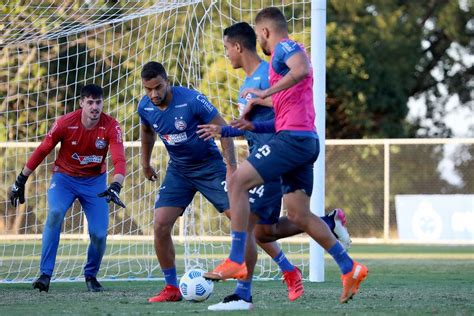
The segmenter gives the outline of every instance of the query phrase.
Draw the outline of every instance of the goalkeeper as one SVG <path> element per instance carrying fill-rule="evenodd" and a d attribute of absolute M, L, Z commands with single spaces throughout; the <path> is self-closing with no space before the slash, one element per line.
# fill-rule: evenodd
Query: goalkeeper
<path fill-rule="evenodd" d="M 40 145 L 33 153 L 18 176 L 9 194 L 9 199 L 14 207 L 25 202 L 25 185 L 29 176 L 55 147 L 57 143 L 62 143 L 53 167 L 53 173 L 50 186 L 48 190 L 48 206 L 49 210 L 42 237 L 42 249 L 40 265 L 41 276 L 33 282 L 33 288 L 48 292 L 51 278 L 53 273 L 63 219 L 67 211 L 77 198 L 81 204 L 87 217 L 90 240 L 84 272 L 85 279 L 88 290 L 94 292 L 101 292 L 103 288 L 96 278 L 105 250 L 109 216 L 108 202 L 112 201 L 121 207 L 125 207 L 119 197 L 125 175 L 125 156 L 121 128 L 116 120 L 103 112 L 103 89 L 99 86 L 92 84 L 84 86 L 81 90 L 79 103 L 81 108 L 63 116 L 57 120 Z M 107 175 L 105 162 L 109 146 L 114 166 L 114 174 L 113 181 L 107 189 L 106 183 Z"/>

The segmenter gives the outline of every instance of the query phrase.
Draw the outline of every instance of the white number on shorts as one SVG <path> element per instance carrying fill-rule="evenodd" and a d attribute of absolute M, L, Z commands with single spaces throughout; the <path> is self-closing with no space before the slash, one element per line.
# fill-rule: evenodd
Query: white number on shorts
<path fill-rule="evenodd" d="M 262 185 L 258 187 L 254 187 L 253 189 L 249 190 L 249 193 L 252 194 L 256 194 L 260 197 L 262 197 L 264 193 L 264 185 Z"/>
<path fill-rule="evenodd" d="M 223 185 L 225 193 L 226 192 L 228 192 L 227 188 L 227 184 L 226 181 L 222 181 L 221 184 L 222 185 Z"/>
<path fill-rule="evenodd" d="M 270 146 L 266 145 L 261 146 L 263 147 L 258 148 L 258 153 L 254 156 L 258 159 L 262 158 L 262 154 L 264 156 L 268 156 L 271 152 Z"/>

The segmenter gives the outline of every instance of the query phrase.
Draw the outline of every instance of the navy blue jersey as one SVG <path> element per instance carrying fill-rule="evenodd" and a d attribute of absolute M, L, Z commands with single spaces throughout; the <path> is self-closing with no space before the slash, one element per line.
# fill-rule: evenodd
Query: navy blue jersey
<path fill-rule="evenodd" d="M 262 60 L 257 68 L 252 75 L 246 78 L 240 88 L 238 102 L 240 111 L 241 110 L 242 112 L 249 99 L 256 97 L 251 94 L 247 94 L 244 98 L 240 97 L 240 93 L 247 88 L 256 88 L 262 90 L 268 89 L 270 87 L 269 76 L 269 64 L 265 61 Z M 244 135 L 248 142 L 249 152 L 252 152 L 262 145 L 268 142 L 273 137 L 274 133 L 254 133 L 246 131 Z M 273 108 L 258 105 L 253 108 L 248 117 L 250 121 L 265 121 L 274 119 L 274 113 Z"/>
<path fill-rule="evenodd" d="M 188 169 L 193 169 L 211 160 L 223 160 L 214 140 L 206 141 L 198 137 L 196 132 L 198 124 L 208 124 L 218 113 L 216 109 L 207 99 L 207 98 L 198 92 L 187 88 L 174 86 L 171 89 L 173 97 L 166 109 L 162 111 L 156 106 L 151 101 L 147 96 L 144 96 L 139 103 L 138 108 L 138 113 L 140 117 L 141 123 L 152 128 L 159 136 L 166 147 L 169 154 L 171 163 L 177 166 Z"/>

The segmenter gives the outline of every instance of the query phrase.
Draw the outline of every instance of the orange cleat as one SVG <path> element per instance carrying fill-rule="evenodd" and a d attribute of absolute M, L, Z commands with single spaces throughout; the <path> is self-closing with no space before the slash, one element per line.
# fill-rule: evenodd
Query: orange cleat
<path fill-rule="evenodd" d="M 297 299 L 303 295 L 304 291 L 304 289 L 302 281 L 302 274 L 300 270 L 296 267 L 291 271 L 287 271 L 283 272 L 284 281 L 287 285 L 288 291 L 288 297 L 290 301 L 293 301 Z"/>
<path fill-rule="evenodd" d="M 182 300 L 182 296 L 178 287 L 173 286 L 174 285 L 169 285 L 166 285 L 164 289 L 157 295 L 148 299 L 148 302 L 154 303 L 157 302 L 173 302 L 180 301 Z"/>
<path fill-rule="evenodd" d="M 207 272 L 203 274 L 204 278 L 217 281 L 222 280 L 231 279 L 231 278 L 243 280 L 247 278 L 247 268 L 245 262 L 241 264 L 235 262 L 227 258 L 220 264 L 211 272 Z"/>
<path fill-rule="evenodd" d="M 341 278 L 343 285 L 343 290 L 340 299 L 340 303 L 346 303 L 350 299 L 359 291 L 360 283 L 366 279 L 368 274 L 368 268 L 364 265 L 357 263 L 355 260 L 352 271 L 345 274 L 341 276 Z"/>

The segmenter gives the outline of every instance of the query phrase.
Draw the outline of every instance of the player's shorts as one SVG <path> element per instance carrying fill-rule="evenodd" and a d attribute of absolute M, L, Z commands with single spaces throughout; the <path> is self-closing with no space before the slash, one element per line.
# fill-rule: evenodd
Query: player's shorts
<path fill-rule="evenodd" d="M 155 201 L 155 208 L 164 207 L 177 207 L 185 209 L 192 201 L 196 192 L 200 192 L 208 201 L 212 203 L 219 213 L 229 209 L 229 204 L 226 189 L 226 167 L 222 160 L 211 160 L 196 170 L 186 170 L 171 163 L 168 166 L 165 178 L 161 185 Z"/>
<path fill-rule="evenodd" d="M 313 185 L 313 165 L 319 155 L 320 145 L 316 134 L 311 135 L 309 132 L 281 131 L 274 136 L 268 143 L 261 146 L 250 155 L 247 159 L 257 171 L 264 181 L 268 182 L 281 177 L 282 194 L 286 194 L 298 190 L 304 190 L 308 196 L 311 196 Z"/>
<path fill-rule="evenodd" d="M 249 199 L 251 212 L 258 216 L 259 218 L 258 224 L 264 224 L 269 225 L 274 224 L 278 222 L 280 216 L 282 195 L 281 188 L 281 183 L 279 178 L 278 180 L 269 182 L 261 185 L 249 190 Z"/>

